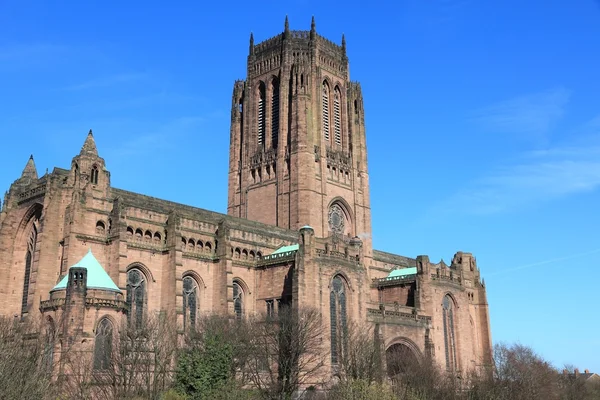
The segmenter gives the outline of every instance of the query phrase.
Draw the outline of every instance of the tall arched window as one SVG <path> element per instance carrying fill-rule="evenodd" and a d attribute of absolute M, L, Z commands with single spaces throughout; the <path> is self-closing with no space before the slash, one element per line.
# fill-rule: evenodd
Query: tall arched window
<path fill-rule="evenodd" d="M 184 325 L 184 329 L 194 328 L 196 324 L 198 305 L 198 285 L 194 279 L 189 276 L 183 277 L 183 303 Z"/>
<path fill-rule="evenodd" d="M 137 328 L 141 328 L 143 324 L 146 290 L 146 280 L 144 275 L 139 269 L 130 269 L 127 274 L 127 284 L 126 291 L 127 289 L 126 299 L 128 310 L 128 323 Z"/>
<path fill-rule="evenodd" d="M 277 79 L 273 79 L 272 86 L 271 116 L 271 138 L 272 146 L 270 147 L 276 148 L 278 144 L 279 128 L 279 83 Z"/>
<path fill-rule="evenodd" d="M 34 222 L 28 239 L 27 248 L 25 259 L 25 265 L 24 278 L 22 298 L 21 313 L 22 317 L 27 311 L 29 293 L 29 289 L 31 277 L 31 273 L 33 261 L 37 239 L 37 230 L 36 223 Z"/>
<path fill-rule="evenodd" d="M 341 131 L 341 105 L 340 107 L 341 99 L 341 93 L 338 87 L 336 85 L 334 92 L 334 136 L 336 145 L 341 146 L 342 142 L 341 140 L 342 136 Z"/>
<path fill-rule="evenodd" d="M 266 117 L 266 111 L 265 107 L 266 93 L 265 86 L 264 82 L 260 82 L 259 88 L 258 99 L 258 111 L 257 115 L 258 123 L 258 135 L 257 140 L 259 145 L 263 145 L 265 141 Z"/>
<path fill-rule="evenodd" d="M 95 165 L 94 165 L 91 170 L 90 178 L 92 184 L 97 184 L 98 182 L 98 167 Z"/>
<path fill-rule="evenodd" d="M 347 326 L 346 298 L 345 287 L 343 279 L 338 275 L 333 278 L 331 285 L 330 300 L 331 337 L 331 355 L 332 363 L 337 363 L 340 353 L 344 349 Z"/>
<path fill-rule="evenodd" d="M 329 87 L 327 82 L 323 82 L 322 91 L 322 120 L 323 134 L 326 141 L 329 141 L 330 134 L 329 113 Z"/>
<path fill-rule="evenodd" d="M 107 318 L 103 318 L 98 324 L 96 331 L 94 349 L 94 357 L 93 368 L 96 370 L 105 370 L 109 368 L 111 363 L 113 331 L 113 327 L 111 321 Z"/>
<path fill-rule="evenodd" d="M 243 314 L 244 308 L 244 293 L 242 288 L 239 283 L 234 281 L 233 284 L 233 293 L 234 311 L 237 318 L 241 318 Z"/>
<path fill-rule="evenodd" d="M 453 299 L 447 294 L 443 299 L 443 327 L 445 350 L 446 366 L 448 370 L 455 370 L 457 367 L 456 348 L 455 328 L 455 305 Z"/>

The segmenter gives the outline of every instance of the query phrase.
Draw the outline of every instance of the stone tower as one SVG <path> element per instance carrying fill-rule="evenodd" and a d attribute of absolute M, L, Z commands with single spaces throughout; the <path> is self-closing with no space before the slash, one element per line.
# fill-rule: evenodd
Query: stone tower
<path fill-rule="evenodd" d="M 362 238 L 366 258 L 371 256 L 371 220 L 363 103 L 360 84 L 350 81 L 345 39 L 338 45 L 317 34 L 313 17 L 310 31 L 291 31 L 286 17 L 284 32 L 256 45 L 251 33 L 247 66 L 247 80 L 235 82 L 232 101 L 228 209 L 230 215 L 295 230 L 307 225 L 313 227 L 316 237 L 328 237 L 334 234 Z"/>

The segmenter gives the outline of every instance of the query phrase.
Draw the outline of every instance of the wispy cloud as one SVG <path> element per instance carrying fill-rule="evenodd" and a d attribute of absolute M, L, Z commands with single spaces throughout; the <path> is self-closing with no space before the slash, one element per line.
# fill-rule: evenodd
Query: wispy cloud
<path fill-rule="evenodd" d="M 554 146 L 547 149 L 523 153 L 519 157 L 492 170 L 483 177 L 476 180 L 438 205 L 435 211 L 446 212 L 455 212 L 481 215 L 499 213 L 576 194 L 597 190 L 600 186 L 600 125 L 598 131 L 593 131 L 573 142 Z M 595 126 L 595 120 L 591 120 L 586 129 Z"/>
<path fill-rule="evenodd" d="M 526 264 L 511 268 L 504 269 L 490 273 L 485 276 L 493 276 L 510 273 L 521 270 L 525 269 L 529 269 L 537 267 L 555 263 L 573 259 L 591 255 L 593 254 L 600 253 L 600 248 L 585 252 L 573 254 L 561 257 L 554 258 L 532 263 Z"/>
<path fill-rule="evenodd" d="M 134 82 L 146 79 L 150 76 L 146 73 L 125 73 L 99 78 L 93 79 L 77 84 L 66 87 L 64 90 L 71 91 L 76 91 L 106 87 L 123 84 Z"/>
<path fill-rule="evenodd" d="M 539 137 L 547 134 L 563 115 L 571 95 L 570 91 L 564 88 L 557 88 L 546 91 L 517 97 L 488 106 L 476 111 L 472 120 L 487 130 L 504 133 L 526 135 Z"/>
<path fill-rule="evenodd" d="M 175 149 L 179 144 L 176 138 L 187 135 L 190 131 L 195 130 L 210 117 L 204 116 L 190 116 L 188 117 L 178 117 L 151 130 L 136 129 L 128 128 L 128 135 L 131 139 L 120 142 L 118 146 L 109 148 L 105 151 L 107 159 L 116 160 L 150 154 L 158 150 L 165 151 L 171 148 Z"/>

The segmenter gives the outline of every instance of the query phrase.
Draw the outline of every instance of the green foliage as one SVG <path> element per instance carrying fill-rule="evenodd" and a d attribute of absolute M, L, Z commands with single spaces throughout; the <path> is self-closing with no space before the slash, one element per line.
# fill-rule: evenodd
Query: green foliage
<path fill-rule="evenodd" d="M 171 389 L 163 394 L 161 398 L 161 400 L 188 400 L 188 396 L 184 394 L 182 394 L 173 389 Z"/>
<path fill-rule="evenodd" d="M 193 399 L 202 399 L 215 398 L 214 393 L 221 391 L 225 386 L 232 385 L 233 376 L 232 370 L 233 360 L 233 350 L 231 345 L 222 335 L 216 334 L 208 334 L 203 337 L 202 346 L 194 346 L 185 350 L 180 354 L 177 365 L 175 380 L 175 386 L 180 393 L 184 393 L 188 395 Z"/>
<path fill-rule="evenodd" d="M 396 398 L 392 390 L 388 385 L 374 382 L 369 383 L 367 380 L 360 379 L 341 382 L 331 389 L 327 397 L 328 400 L 395 400 Z"/>

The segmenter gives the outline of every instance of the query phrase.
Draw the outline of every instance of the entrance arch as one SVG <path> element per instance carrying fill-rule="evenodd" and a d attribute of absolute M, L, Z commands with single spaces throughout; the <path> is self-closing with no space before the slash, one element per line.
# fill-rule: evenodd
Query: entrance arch
<path fill-rule="evenodd" d="M 386 357 L 387 373 L 388 377 L 393 378 L 399 375 L 405 374 L 408 371 L 416 366 L 420 363 L 420 354 L 415 345 L 411 342 L 401 341 L 402 342 L 397 342 L 389 346 L 386 350 Z"/>

